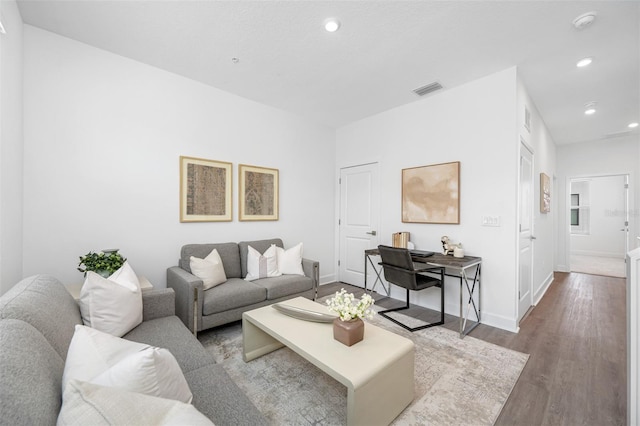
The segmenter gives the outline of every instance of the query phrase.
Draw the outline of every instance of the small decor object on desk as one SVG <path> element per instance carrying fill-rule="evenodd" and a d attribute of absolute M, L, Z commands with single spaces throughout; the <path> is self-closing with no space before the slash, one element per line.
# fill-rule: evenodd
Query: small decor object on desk
<path fill-rule="evenodd" d="M 106 249 L 99 253 L 90 252 L 83 256 L 79 257 L 80 261 L 77 269 L 85 275 L 87 271 L 91 271 L 95 272 L 101 276 L 107 278 L 116 271 L 121 268 L 126 260 L 122 255 L 118 253 L 118 249 Z"/>
<path fill-rule="evenodd" d="M 370 307 L 375 303 L 371 296 L 364 294 L 360 300 L 356 300 L 352 292 L 348 294 L 344 288 L 337 292 L 335 296 L 326 302 L 330 310 L 337 313 L 340 316 L 333 321 L 333 329 L 334 339 L 350 347 L 364 338 L 364 327 L 363 318 L 371 319 L 375 313 Z"/>
<path fill-rule="evenodd" d="M 443 236 L 441 237 L 441 241 L 443 248 L 443 254 L 445 255 L 452 254 L 454 251 L 454 244 L 451 243 L 449 237 L 447 236 Z"/>

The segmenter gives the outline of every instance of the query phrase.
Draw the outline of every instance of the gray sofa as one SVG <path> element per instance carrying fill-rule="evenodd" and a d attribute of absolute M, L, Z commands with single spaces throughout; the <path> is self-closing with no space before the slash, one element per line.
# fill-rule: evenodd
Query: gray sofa
<path fill-rule="evenodd" d="M 0 298 L 0 425 L 55 425 L 61 407 L 62 399 L 61 383 L 67 352 L 76 324 L 82 324 L 79 306 L 62 284 L 56 278 L 46 275 L 38 275 L 22 280 Z M 256 425 L 267 424 L 266 420 L 220 365 L 216 365 L 212 357 L 174 314 L 174 292 L 170 289 L 144 291 L 143 296 L 143 322 L 123 337 L 127 339 L 168 349 L 178 361 L 193 394 L 192 404 L 217 425 Z"/>
<path fill-rule="evenodd" d="M 284 249 L 282 239 L 275 238 L 255 241 L 245 241 L 237 243 L 191 244 L 182 247 L 178 266 L 167 268 L 167 286 L 175 291 L 176 299 L 176 314 L 193 333 L 210 328 L 240 320 L 243 312 L 296 297 L 301 296 L 316 300 L 319 275 L 319 262 L 303 259 L 302 264 L 305 275 L 286 275 L 249 281 L 244 280 L 247 274 L 248 245 L 263 253 L 273 244 Z M 227 278 L 226 282 L 204 291 L 202 280 L 193 275 L 190 268 L 190 257 L 205 258 L 213 249 L 217 249 L 222 261 Z"/>

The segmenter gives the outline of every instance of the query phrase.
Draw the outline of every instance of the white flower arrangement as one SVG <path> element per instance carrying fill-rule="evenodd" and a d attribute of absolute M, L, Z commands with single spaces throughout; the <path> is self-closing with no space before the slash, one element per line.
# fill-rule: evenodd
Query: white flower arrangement
<path fill-rule="evenodd" d="M 374 300 L 370 295 L 364 294 L 361 299 L 356 301 L 353 293 L 347 294 L 346 290 L 343 287 L 340 292 L 336 292 L 334 297 L 326 301 L 329 309 L 338 314 L 340 319 L 343 321 L 349 321 L 362 318 L 371 319 L 376 312 L 369 308 L 374 304 Z"/>

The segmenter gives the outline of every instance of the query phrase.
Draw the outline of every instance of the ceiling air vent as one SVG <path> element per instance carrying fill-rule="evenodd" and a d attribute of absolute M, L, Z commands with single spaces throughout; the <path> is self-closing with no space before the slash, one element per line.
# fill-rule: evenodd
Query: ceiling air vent
<path fill-rule="evenodd" d="M 419 96 L 424 96 L 430 93 L 438 90 L 443 88 L 443 87 L 440 83 L 436 82 L 423 86 L 413 90 L 413 92 L 417 94 Z"/>

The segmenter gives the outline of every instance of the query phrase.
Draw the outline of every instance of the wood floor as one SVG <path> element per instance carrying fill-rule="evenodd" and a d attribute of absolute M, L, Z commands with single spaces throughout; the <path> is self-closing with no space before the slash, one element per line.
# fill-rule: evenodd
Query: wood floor
<path fill-rule="evenodd" d="M 621 425 L 626 424 L 626 289 L 624 279 L 575 273 L 556 273 L 554 281 L 541 301 L 521 323 L 520 332 L 516 334 L 481 324 L 469 335 L 507 348 L 530 354 L 529 361 L 496 422 L 496 426 L 513 425 Z M 362 293 L 362 289 L 341 283 L 333 283 L 320 287 L 319 296 L 329 295 L 343 287 L 357 296 Z M 437 318 L 437 312 L 414 306 L 408 314 L 430 321 Z M 376 304 L 386 307 L 395 307 L 403 303 L 385 297 Z M 456 330 L 458 326 L 457 317 L 447 315 L 444 327 Z"/>

